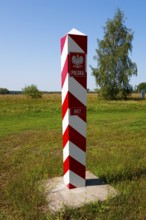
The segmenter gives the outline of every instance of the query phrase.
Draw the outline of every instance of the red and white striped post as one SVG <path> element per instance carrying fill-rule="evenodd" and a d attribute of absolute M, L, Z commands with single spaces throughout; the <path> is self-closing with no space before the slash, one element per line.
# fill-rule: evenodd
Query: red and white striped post
<path fill-rule="evenodd" d="M 64 182 L 66 186 L 70 189 L 85 186 L 86 182 L 85 174 L 86 168 L 86 100 L 87 78 L 87 69 L 86 65 L 87 55 L 87 36 L 75 29 L 72 29 L 68 34 L 61 39 L 61 57 L 62 91 L 62 116 L 63 138 L 63 154 L 64 176 Z"/>

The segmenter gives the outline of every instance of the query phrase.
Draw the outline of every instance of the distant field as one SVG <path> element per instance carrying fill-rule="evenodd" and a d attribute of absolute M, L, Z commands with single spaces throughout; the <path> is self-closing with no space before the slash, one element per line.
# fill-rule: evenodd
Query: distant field
<path fill-rule="evenodd" d="M 66 220 L 81 219 L 114 220 L 146 220 L 146 100 L 140 100 L 139 95 L 132 97 L 126 101 L 107 101 L 99 100 L 96 94 L 88 94 L 87 99 L 87 169 L 104 179 L 105 182 L 110 184 L 118 190 L 119 194 L 116 198 L 107 201 L 103 203 L 99 202 L 85 206 L 79 209 L 67 209 L 59 213 L 54 216 L 47 212 L 45 199 L 38 189 L 38 184 L 40 180 L 63 175 L 62 154 L 62 132 L 61 109 L 61 99 L 60 94 L 48 94 L 37 100 L 29 99 L 22 95 L 10 95 L 0 96 L 0 220 L 48 220 L 52 219 Z"/>

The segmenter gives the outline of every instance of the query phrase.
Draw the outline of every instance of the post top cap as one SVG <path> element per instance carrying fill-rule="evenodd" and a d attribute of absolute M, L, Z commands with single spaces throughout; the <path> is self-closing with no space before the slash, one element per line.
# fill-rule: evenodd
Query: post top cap
<path fill-rule="evenodd" d="M 82 35 L 87 36 L 85 34 L 81 32 L 74 28 L 72 29 L 68 32 L 68 34 L 77 35 Z"/>

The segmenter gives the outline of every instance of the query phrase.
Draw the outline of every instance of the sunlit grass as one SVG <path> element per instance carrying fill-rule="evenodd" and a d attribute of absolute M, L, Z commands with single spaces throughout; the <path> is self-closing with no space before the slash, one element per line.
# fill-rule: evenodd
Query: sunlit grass
<path fill-rule="evenodd" d="M 119 194 L 116 198 L 107 201 L 103 203 L 99 202 L 94 203 L 75 210 L 68 209 L 53 216 L 45 211 L 46 209 L 45 199 L 42 193 L 39 191 L 38 186 L 41 180 L 63 175 L 62 160 L 62 144 L 61 99 L 60 94 L 45 95 L 42 99 L 33 100 L 20 95 L 14 96 L 0 96 L 0 219 L 5 220 L 19 220 L 23 219 L 27 220 L 68 219 L 89 219 L 134 220 L 144 220 L 146 213 L 145 209 L 146 205 L 146 107 L 146 100 L 133 99 L 126 101 L 107 101 L 99 100 L 96 94 L 88 94 L 87 111 L 87 169 L 104 179 L 104 181 L 112 185 L 118 190 Z"/>

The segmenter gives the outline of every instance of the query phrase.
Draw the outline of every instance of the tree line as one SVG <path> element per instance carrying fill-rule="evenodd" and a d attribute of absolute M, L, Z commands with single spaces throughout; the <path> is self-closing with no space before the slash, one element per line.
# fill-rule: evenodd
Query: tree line
<path fill-rule="evenodd" d="M 27 86 L 26 86 L 21 90 L 23 91 L 10 91 L 6 88 L 0 88 L 0 93 L 1 95 L 12 94 L 23 94 L 32 98 L 40 98 L 42 97 L 42 93 L 44 92 L 39 91 L 38 87 L 36 85 L 32 84 Z"/>
<path fill-rule="evenodd" d="M 24 94 L 33 98 L 39 98 L 43 95 L 42 94 L 50 93 L 48 94 L 53 93 L 59 93 L 58 91 L 54 92 L 43 91 L 39 91 L 37 86 L 33 84 L 32 84 L 28 86 L 26 86 L 21 90 L 23 91 L 10 91 L 6 88 L 0 88 L 0 95 L 4 95 L 9 94 L 13 95 L 14 94 Z M 143 82 L 141 83 L 133 88 L 132 87 L 132 92 L 136 92 L 134 93 L 141 92 L 143 89 L 146 93 L 146 82 Z M 87 92 L 91 92 L 95 93 L 93 92 L 99 93 L 100 91 L 100 89 L 96 89 L 93 91 L 89 91 L 91 90 L 87 89 Z"/>

